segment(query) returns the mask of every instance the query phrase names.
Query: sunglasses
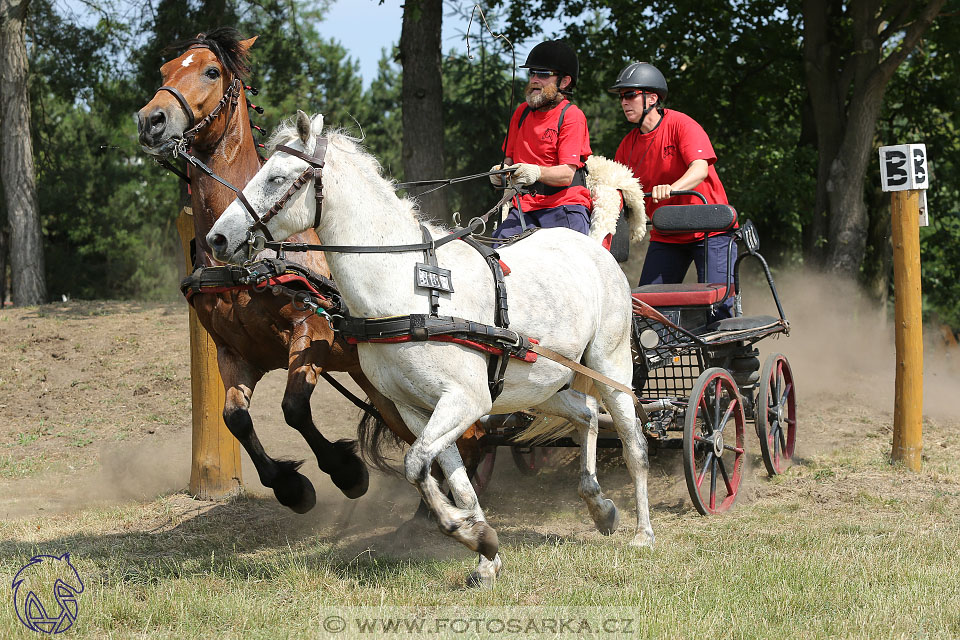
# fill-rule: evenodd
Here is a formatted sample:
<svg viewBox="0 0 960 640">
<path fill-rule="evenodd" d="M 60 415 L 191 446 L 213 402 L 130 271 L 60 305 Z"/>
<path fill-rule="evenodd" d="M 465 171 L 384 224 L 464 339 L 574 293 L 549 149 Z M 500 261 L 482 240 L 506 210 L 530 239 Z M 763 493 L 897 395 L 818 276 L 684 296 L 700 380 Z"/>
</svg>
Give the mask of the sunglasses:
<svg viewBox="0 0 960 640">
<path fill-rule="evenodd" d="M 538 70 L 530 69 L 529 72 L 529 76 L 544 79 L 557 75 L 557 72 L 548 70 Z"/>
<path fill-rule="evenodd" d="M 642 93 L 648 93 L 643 91 L 635 90 L 628 90 L 619 93 L 620 99 L 625 99 L 630 100 L 638 96 Z"/>
</svg>

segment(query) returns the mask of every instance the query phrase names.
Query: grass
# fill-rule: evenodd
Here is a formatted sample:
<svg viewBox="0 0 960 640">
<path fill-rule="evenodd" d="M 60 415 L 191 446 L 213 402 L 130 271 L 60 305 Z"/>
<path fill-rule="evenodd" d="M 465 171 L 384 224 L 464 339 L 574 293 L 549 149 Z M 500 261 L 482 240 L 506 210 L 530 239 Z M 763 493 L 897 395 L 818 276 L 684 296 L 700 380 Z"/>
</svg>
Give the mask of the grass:
<svg viewBox="0 0 960 640">
<path fill-rule="evenodd" d="M 767 638 L 773 637 L 960 638 L 960 590 L 955 559 L 960 553 L 960 484 L 952 452 L 936 446 L 928 454 L 927 471 L 917 474 L 891 467 L 880 453 L 886 444 L 864 438 L 861 450 L 814 456 L 772 481 L 752 480 L 760 495 L 723 517 L 700 518 L 688 508 L 654 506 L 657 550 L 643 554 L 626 547 L 629 526 L 608 540 L 592 534 L 543 535 L 519 522 L 500 530 L 505 573 L 491 592 L 466 589 L 461 584 L 475 562 L 466 551 L 444 560 L 431 555 L 399 557 L 372 550 L 347 550 L 337 530 L 307 530 L 271 499 L 244 497 L 213 505 L 175 494 L 142 504 L 87 509 L 71 515 L 0 522 L 0 573 L 11 577 L 33 554 L 70 552 L 85 586 L 74 637 L 266 638 L 339 637 L 324 630 L 336 614 L 352 625 L 358 618 L 425 618 L 427 626 L 421 637 L 488 637 L 500 627 L 463 634 L 463 627 L 514 617 L 529 624 L 567 614 L 590 625 L 570 637 L 615 637 L 602 629 L 632 627 L 619 637 L 682 638 L 692 637 Z M 0 618 L 0 637 L 22 637 L 23 631 L 10 606 Z M 439 540 L 432 528 L 421 528 L 416 535 Z M 571 515 L 545 515 L 560 523 Z M 492 522 L 506 517 L 491 510 Z M 547 629 L 543 637 L 564 637 Z M 452 629 L 449 619 L 462 620 Z"/>
</svg>

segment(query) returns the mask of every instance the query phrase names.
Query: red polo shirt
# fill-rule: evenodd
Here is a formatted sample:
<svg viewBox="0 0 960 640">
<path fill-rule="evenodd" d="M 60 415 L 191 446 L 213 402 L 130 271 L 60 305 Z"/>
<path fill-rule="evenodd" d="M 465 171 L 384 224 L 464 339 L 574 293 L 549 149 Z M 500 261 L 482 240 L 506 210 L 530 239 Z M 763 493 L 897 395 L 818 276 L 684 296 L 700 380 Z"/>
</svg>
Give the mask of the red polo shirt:
<svg viewBox="0 0 960 640">
<path fill-rule="evenodd" d="M 725 192 L 714 167 L 717 158 L 707 134 L 697 122 L 683 113 L 666 109 L 659 125 L 649 133 L 643 134 L 638 126 L 623 138 L 615 154 L 615 160 L 630 167 L 646 192 L 656 185 L 672 183 L 683 175 L 694 160 L 702 159 L 708 162 L 708 176 L 694 189 L 705 196 L 708 204 L 728 204 Z M 646 214 L 652 218 L 654 211 L 662 205 L 689 204 L 703 204 L 696 196 L 675 196 L 654 204 L 650 198 L 645 199 Z M 686 243 L 702 240 L 704 234 L 662 234 L 652 229 L 650 235 L 651 240 L 670 243 Z"/>
<path fill-rule="evenodd" d="M 503 146 L 506 155 L 516 163 L 528 163 L 543 166 L 556 166 L 568 164 L 581 168 L 591 153 L 586 117 L 576 105 L 571 105 L 564 114 L 562 130 L 558 131 L 560 114 L 569 102 L 564 98 L 558 105 L 547 111 L 529 110 L 518 130 L 518 123 L 528 104 L 523 103 L 518 106 L 511 119 L 507 136 Z M 519 200 L 524 211 L 531 211 L 567 205 L 581 205 L 591 208 L 590 192 L 583 186 L 573 186 L 553 195 L 525 195 Z"/>
</svg>

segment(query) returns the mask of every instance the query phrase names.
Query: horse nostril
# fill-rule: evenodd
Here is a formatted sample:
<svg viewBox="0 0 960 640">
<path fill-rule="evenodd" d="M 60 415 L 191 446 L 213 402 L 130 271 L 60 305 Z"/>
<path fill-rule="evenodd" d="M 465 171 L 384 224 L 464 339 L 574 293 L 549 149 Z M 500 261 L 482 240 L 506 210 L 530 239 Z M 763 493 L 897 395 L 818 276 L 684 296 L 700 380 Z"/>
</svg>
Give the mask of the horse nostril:
<svg viewBox="0 0 960 640">
<path fill-rule="evenodd" d="M 162 110 L 158 109 L 152 113 L 149 118 L 149 130 L 152 135 L 157 135 L 164 130 L 166 123 L 166 118 L 165 114 Z"/>
<path fill-rule="evenodd" d="M 216 252 L 221 252 L 226 249 L 227 245 L 227 240 L 225 236 L 221 234 L 215 234 L 209 239 L 209 243 L 212 249 Z"/>
</svg>

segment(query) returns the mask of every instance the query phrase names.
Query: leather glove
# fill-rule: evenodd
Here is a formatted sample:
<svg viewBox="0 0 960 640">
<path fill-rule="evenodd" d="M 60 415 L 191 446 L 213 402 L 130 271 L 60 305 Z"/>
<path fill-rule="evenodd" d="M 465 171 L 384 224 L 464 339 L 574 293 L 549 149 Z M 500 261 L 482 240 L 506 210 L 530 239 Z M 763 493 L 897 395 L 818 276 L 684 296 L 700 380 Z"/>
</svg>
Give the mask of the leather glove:
<svg viewBox="0 0 960 640">
<path fill-rule="evenodd" d="M 495 187 L 499 187 L 503 186 L 503 180 L 504 174 L 500 174 L 496 175 L 488 175 L 490 181 Z M 491 167 L 490 171 L 498 171 L 504 169 L 505 167 L 501 162 Z"/>
<path fill-rule="evenodd" d="M 539 180 L 541 175 L 541 171 L 538 165 L 523 163 L 517 163 L 508 168 L 515 169 L 509 180 L 516 186 L 522 186 L 529 185 Z"/>
</svg>

